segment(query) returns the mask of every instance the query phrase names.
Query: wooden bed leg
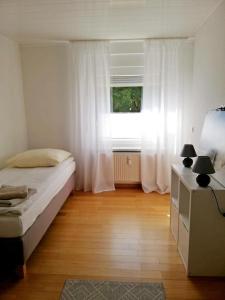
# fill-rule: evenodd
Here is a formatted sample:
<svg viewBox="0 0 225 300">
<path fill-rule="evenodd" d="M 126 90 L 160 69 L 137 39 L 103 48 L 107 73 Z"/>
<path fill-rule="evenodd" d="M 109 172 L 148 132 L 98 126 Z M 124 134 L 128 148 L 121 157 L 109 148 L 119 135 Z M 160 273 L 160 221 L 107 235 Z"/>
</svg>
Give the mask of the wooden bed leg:
<svg viewBox="0 0 225 300">
<path fill-rule="evenodd" d="M 15 269 L 15 274 L 18 279 L 23 279 L 25 277 L 26 273 L 26 265 L 24 264 L 25 265 L 21 265 L 17 266 L 16 271 Z"/>
</svg>

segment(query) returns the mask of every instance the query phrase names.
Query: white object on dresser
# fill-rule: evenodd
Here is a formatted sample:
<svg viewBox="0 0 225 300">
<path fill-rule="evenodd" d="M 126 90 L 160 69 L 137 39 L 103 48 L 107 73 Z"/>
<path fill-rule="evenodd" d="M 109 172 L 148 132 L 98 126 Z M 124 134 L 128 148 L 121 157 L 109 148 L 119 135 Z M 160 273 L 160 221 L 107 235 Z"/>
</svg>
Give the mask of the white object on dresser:
<svg viewBox="0 0 225 300">
<path fill-rule="evenodd" d="M 183 167 L 182 165 L 172 165 L 171 184 L 171 230 L 177 243 L 177 247 L 189 276 L 225 276 L 225 218 L 220 215 L 212 191 L 208 188 L 200 188 L 196 182 L 196 174 L 192 173 L 191 169 Z M 219 201 L 221 209 L 225 211 L 225 188 L 215 180 L 211 178 L 210 186 L 213 188 Z"/>
</svg>

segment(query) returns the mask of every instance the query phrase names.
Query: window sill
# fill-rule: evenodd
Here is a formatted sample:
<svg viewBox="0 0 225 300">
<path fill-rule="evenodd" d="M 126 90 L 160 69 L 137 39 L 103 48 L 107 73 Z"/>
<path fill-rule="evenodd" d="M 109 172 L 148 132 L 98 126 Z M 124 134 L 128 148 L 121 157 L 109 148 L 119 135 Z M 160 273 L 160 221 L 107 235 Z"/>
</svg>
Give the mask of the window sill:
<svg viewBox="0 0 225 300">
<path fill-rule="evenodd" d="M 113 152 L 141 152 L 141 148 L 137 147 L 113 147 Z"/>
<path fill-rule="evenodd" d="M 116 138 L 112 139 L 112 146 L 113 152 L 140 152 L 141 150 L 141 143 L 140 139 L 134 138 L 135 139 L 128 138 L 118 139 L 120 138 L 114 139 Z"/>
</svg>

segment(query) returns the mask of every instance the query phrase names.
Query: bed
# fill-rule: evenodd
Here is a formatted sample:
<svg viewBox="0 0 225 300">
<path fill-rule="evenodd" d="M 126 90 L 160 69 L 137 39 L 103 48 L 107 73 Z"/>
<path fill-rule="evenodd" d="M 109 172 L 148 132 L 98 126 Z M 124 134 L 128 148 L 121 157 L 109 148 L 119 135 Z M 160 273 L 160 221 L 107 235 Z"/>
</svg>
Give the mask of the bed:
<svg viewBox="0 0 225 300">
<path fill-rule="evenodd" d="M 13 208 L 0 208 L 0 271 L 13 271 L 20 277 L 24 277 L 26 262 L 45 233 L 60 209 L 74 188 L 74 175 L 76 166 L 72 156 L 54 167 L 26 168 L 7 168 L 0 171 L 0 184 L 13 185 L 25 185 L 36 190 L 36 193 L 23 203 Z"/>
</svg>

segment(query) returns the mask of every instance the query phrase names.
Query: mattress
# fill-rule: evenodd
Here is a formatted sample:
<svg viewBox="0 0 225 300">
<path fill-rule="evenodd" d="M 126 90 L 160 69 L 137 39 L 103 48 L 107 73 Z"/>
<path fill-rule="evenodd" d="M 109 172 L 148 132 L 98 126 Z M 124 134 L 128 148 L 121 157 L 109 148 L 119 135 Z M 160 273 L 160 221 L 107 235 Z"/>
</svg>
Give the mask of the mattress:
<svg viewBox="0 0 225 300">
<path fill-rule="evenodd" d="M 10 212 L 0 215 L 0 237 L 18 237 L 23 235 L 31 226 L 37 218 L 44 210 L 48 205 L 52 199 L 63 187 L 75 170 L 76 166 L 74 160 L 71 158 L 68 159 L 54 167 L 40 168 L 29 168 L 25 169 L 15 168 L 7 168 L 0 171 L 0 184 L 15 185 L 26 185 L 37 190 L 37 193 L 33 195 L 30 199 L 25 201 L 30 201 L 29 205 L 25 206 L 26 208 L 21 215 L 11 214 Z"/>
</svg>

